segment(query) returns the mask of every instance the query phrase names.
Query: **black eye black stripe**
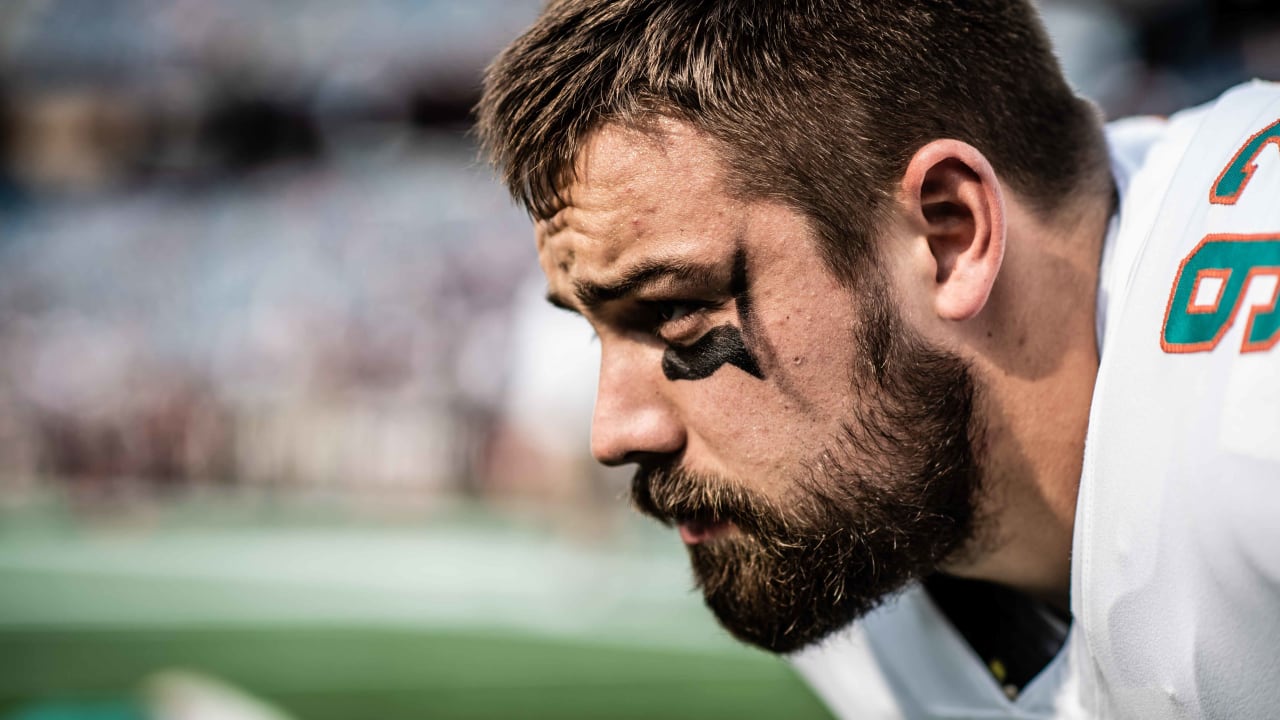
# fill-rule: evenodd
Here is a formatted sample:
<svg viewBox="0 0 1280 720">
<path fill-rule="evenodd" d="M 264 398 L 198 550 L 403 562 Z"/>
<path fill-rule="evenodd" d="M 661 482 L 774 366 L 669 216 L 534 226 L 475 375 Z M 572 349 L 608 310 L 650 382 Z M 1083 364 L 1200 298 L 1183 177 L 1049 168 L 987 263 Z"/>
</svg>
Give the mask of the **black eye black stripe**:
<svg viewBox="0 0 1280 720">
<path fill-rule="evenodd" d="M 756 358 L 749 348 L 744 333 L 750 334 L 754 331 L 755 321 L 749 293 L 745 252 L 740 247 L 735 251 L 730 290 L 735 299 L 742 330 L 730 324 L 720 325 L 710 330 L 695 342 L 686 346 L 672 346 L 665 351 L 662 363 L 663 371 L 668 380 L 699 380 L 709 377 L 725 364 L 730 364 L 759 379 L 764 379 L 764 375 Z"/>
<path fill-rule="evenodd" d="M 668 380 L 699 380 L 709 377 L 725 364 L 731 364 L 759 379 L 764 377 L 755 358 L 748 349 L 740 330 L 733 325 L 725 324 L 713 328 L 692 344 L 684 347 L 668 347 L 664 354 L 661 367 Z"/>
</svg>

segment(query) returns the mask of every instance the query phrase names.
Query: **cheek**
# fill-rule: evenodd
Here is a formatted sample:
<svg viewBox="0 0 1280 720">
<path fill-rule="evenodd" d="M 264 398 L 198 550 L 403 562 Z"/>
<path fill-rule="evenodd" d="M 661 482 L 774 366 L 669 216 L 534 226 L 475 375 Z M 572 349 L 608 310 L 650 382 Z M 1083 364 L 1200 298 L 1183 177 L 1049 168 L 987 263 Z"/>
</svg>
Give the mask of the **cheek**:
<svg viewBox="0 0 1280 720">
<path fill-rule="evenodd" d="M 856 347 L 854 329 L 858 322 L 855 303 L 849 292 L 827 273 L 814 271 L 818 257 L 798 258 L 788 256 L 778 259 L 777 266 L 756 288 L 757 339 L 772 366 L 777 368 L 779 389 L 814 412 L 834 412 L 847 397 L 852 381 Z"/>
<path fill-rule="evenodd" d="M 855 322 L 853 310 L 848 303 L 834 304 L 820 297 L 804 296 L 776 303 L 777 312 L 763 319 L 761 325 L 762 340 L 768 347 L 774 369 L 771 379 L 779 396 L 806 416 L 816 419 L 842 419 L 848 416 L 852 399 L 853 375 L 857 349 L 852 328 Z"/>
<path fill-rule="evenodd" d="M 703 382 L 677 382 L 688 421 L 690 459 L 696 467 L 759 483 L 767 483 L 770 477 L 794 478 L 796 463 L 812 457 L 829 443 L 849 414 L 851 399 L 851 340 L 832 336 L 830 327 L 820 328 L 806 318 L 784 319 L 780 324 L 761 323 L 772 355 L 765 379 L 757 379 L 734 367 L 725 367 Z"/>
</svg>

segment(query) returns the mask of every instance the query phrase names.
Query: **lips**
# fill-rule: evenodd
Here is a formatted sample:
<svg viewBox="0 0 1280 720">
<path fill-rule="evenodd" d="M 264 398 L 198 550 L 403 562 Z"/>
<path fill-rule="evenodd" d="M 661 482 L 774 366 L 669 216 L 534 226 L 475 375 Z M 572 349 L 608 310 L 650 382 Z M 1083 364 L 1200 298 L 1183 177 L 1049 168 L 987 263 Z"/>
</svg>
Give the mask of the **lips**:
<svg viewBox="0 0 1280 720">
<path fill-rule="evenodd" d="M 678 524 L 679 533 L 683 542 L 688 545 L 694 545 L 703 543 L 729 532 L 733 527 L 732 522 L 720 520 L 685 520 Z"/>
</svg>

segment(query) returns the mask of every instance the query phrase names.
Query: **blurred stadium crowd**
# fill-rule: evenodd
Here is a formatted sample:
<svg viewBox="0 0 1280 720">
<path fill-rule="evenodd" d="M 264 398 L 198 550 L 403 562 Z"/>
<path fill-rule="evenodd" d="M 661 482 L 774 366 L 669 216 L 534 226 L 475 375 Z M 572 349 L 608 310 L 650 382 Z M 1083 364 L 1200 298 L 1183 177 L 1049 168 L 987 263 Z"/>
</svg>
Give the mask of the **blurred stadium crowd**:
<svg viewBox="0 0 1280 720">
<path fill-rule="evenodd" d="M 10 3 L 0 9 L 0 179 L 0 464 L 3 490 L 13 492 L 42 478 L 101 495 L 195 484 L 356 487 L 373 492 L 468 490 L 500 399 L 511 291 L 532 263 L 525 222 L 479 165 L 464 133 L 480 67 L 537 9 L 529 2 L 224 3 L 123 1 Z"/>
<path fill-rule="evenodd" d="M 526 219 L 490 177 L 465 131 L 483 64 L 538 11 L 539 0 L 220 1 L 184 0 L 21 0 L 0 5 L 0 497 L 12 499 L 46 488 L 99 500 L 197 487 L 346 490 L 386 498 L 390 505 L 442 496 L 588 501 L 617 494 L 593 490 L 584 432 L 589 405 L 590 338 L 546 311 L 524 309 L 540 291 Z M 1044 3 L 1070 76 L 1112 116 L 1166 112 L 1204 100 L 1248 77 L 1280 78 L 1280 10 L 1266 0 L 1116 0 L 1108 3 Z"/>
</svg>

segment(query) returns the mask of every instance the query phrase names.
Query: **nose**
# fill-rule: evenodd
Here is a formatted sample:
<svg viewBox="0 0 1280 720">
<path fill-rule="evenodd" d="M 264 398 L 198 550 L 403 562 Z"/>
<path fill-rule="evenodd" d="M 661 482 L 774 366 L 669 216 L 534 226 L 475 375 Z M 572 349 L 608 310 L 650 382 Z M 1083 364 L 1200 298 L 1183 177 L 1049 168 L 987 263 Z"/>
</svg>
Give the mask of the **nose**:
<svg viewBox="0 0 1280 720">
<path fill-rule="evenodd" d="M 676 408 L 667 396 L 666 387 L 669 383 L 661 373 L 661 361 L 640 345 L 615 351 L 602 347 L 600 377 L 591 430 L 591 450 L 596 460 L 610 466 L 642 461 L 648 456 L 676 454 L 683 450 L 686 438 L 685 429 Z"/>
</svg>

